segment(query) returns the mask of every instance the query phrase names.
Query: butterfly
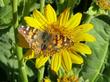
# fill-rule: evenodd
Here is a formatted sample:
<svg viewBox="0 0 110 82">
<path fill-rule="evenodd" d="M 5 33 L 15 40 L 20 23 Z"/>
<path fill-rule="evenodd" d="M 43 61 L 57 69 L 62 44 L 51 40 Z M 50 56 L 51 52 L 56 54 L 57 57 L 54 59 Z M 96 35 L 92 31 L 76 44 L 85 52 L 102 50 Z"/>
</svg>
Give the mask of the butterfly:
<svg viewBox="0 0 110 82">
<path fill-rule="evenodd" d="M 27 26 L 20 26 L 18 29 L 18 31 L 25 39 L 29 45 L 29 49 L 30 47 L 33 51 L 34 49 L 35 54 L 37 55 L 42 52 L 44 54 L 51 54 L 49 53 L 53 54 L 57 51 L 59 51 L 62 47 L 67 46 L 72 42 L 67 38 L 61 35 L 56 33 L 57 34 L 52 34 L 47 31 L 49 30 L 45 31 L 41 31 L 35 28 Z"/>
</svg>

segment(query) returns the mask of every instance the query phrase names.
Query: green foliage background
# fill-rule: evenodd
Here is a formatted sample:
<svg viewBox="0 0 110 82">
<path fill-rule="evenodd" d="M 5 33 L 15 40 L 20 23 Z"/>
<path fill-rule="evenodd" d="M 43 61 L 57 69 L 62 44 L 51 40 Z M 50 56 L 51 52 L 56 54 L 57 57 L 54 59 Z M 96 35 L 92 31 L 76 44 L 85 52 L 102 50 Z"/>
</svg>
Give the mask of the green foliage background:
<svg viewBox="0 0 110 82">
<path fill-rule="evenodd" d="M 94 35 L 96 38 L 96 42 L 91 43 L 87 43 L 91 48 L 93 52 L 91 56 L 85 57 L 84 56 L 85 61 L 83 65 L 82 66 L 78 66 L 74 65 L 73 64 L 75 73 L 79 76 L 79 81 L 82 82 L 110 82 L 110 10 L 104 10 L 97 5 L 95 0 L 46 0 L 45 3 L 46 4 L 50 3 L 55 9 L 57 12 L 57 14 L 61 13 L 66 7 L 71 7 L 71 12 L 75 13 L 78 12 L 82 12 L 83 14 L 83 16 L 82 23 L 86 22 L 90 22 L 94 24 L 94 28 L 90 33 Z M 15 43 L 15 38 L 14 29 L 12 28 L 13 22 L 12 4 L 12 0 L 0 0 L 0 82 L 19 82 L 20 80 L 19 78 L 18 61 L 15 51 L 16 50 Z M 27 15 L 30 15 L 35 8 L 40 9 L 40 1 L 38 0 L 18 0 L 18 17 L 19 25 L 25 25 L 24 20 L 23 22 L 23 17 Z M 37 75 L 38 71 L 35 67 L 33 61 L 31 60 L 29 60 L 26 65 L 26 69 L 28 76 L 29 82 L 35 82 L 38 77 Z M 44 74 L 45 75 L 48 73 Z"/>
</svg>

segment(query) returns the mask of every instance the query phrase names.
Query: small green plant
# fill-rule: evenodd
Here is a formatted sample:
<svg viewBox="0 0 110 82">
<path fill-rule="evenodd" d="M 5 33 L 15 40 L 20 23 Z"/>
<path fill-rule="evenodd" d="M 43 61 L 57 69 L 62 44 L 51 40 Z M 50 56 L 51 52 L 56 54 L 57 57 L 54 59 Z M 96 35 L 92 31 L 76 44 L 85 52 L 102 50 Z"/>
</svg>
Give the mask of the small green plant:
<svg viewBox="0 0 110 82">
<path fill-rule="evenodd" d="M 110 0 L 0 0 L 0 82 L 110 82 L 110 27 Z"/>
</svg>

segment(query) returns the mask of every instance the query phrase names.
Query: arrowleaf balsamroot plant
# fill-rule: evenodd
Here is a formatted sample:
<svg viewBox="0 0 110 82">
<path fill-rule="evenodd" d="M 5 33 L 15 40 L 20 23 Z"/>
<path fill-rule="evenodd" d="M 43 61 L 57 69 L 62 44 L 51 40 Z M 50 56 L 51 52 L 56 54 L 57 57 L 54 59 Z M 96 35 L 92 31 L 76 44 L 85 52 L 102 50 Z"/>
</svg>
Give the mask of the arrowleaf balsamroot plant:
<svg viewBox="0 0 110 82">
<path fill-rule="evenodd" d="M 84 43 L 82 42 L 89 41 L 87 42 L 95 41 L 95 38 L 91 35 L 87 33 L 87 32 L 93 28 L 93 25 L 91 24 L 85 24 L 79 25 L 81 21 L 82 14 L 80 13 L 78 13 L 70 17 L 70 13 L 69 9 L 65 9 L 58 18 L 54 10 L 50 4 L 49 3 L 46 7 L 44 12 L 45 16 L 42 15 L 38 10 L 34 10 L 32 16 L 33 17 L 24 17 L 24 19 L 28 25 L 41 31 L 44 33 L 48 32 L 46 33 L 50 34 L 46 36 L 49 38 L 49 39 L 47 43 L 46 48 L 42 47 L 43 43 L 44 45 L 45 43 L 44 41 L 39 48 L 41 48 L 41 51 L 37 54 L 36 49 L 34 48 L 38 46 L 36 44 L 35 47 L 34 47 L 34 42 L 31 44 L 34 51 L 35 53 L 35 55 L 39 55 L 40 56 L 36 58 L 36 67 L 39 68 L 45 64 L 46 62 L 50 57 L 51 63 L 51 70 L 58 72 L 59 68 L 62 66 L 66 72 L 70 71 L 72 68 L 72 63 L 78 64 L 82 64 L 83 62 L 83 58 L 79 55 L 82 54 L 91 54 L 92 52 L 90 48 Z M 30 32 L 29 31 L 28 36 L 26 34 L 25 36 L 29 37 Z M 79 53 L 81 54 L 78 54 Z"/>
<path fill-rule="evenodd" d="M 53 0 L 17 0 L 0 0 L 0 56 L 0 82 L 110 82 L 110 60 L 110 50 L 109 52 L 110 46 L 110 9 L 110 5 L 109 0 Z"/>
</svg>

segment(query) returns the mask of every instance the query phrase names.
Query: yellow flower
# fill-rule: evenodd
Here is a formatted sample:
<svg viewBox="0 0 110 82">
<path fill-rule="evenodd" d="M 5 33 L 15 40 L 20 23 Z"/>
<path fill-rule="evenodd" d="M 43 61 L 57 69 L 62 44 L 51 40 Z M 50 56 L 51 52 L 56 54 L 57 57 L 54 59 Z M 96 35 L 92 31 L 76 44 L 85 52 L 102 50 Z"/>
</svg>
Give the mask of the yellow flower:
<svg viewBox="0 0 110 82">
<path fill-rule="evenodd" d="M 46 52 L 41 51 L 40 55 L 36 58 L 36 67 L 39 68 L 44 65 L 49 58 L 51 58 L 51 69 L 56 72 L 58 71 L 61 66 L 64 68 L 66 72 L 70 71 L 72 67 L 72 63 L 78 64 L 82 64 L 83 62 L 83 58 L 78 54 L 90 54 L 92 53 L 91 50 L 84 42 L 91 42 L 95 41 L 95 38 L 91 35 L 86 32 L 90 31 L 93 27 L 93 25 L 91 24 L 85 24 L 79 25 L 81 21 L 82 14 L 80 13 L 74 14 L 76 15 L 70 16 L 70 14 L 69 9 L 65 9 L 65 11 L 61 13 L 61 14 L 57 19 L 57 16 L 54 10 L 51 6 L 52 5 L 48 4 L 45 9 L 44 15 L 41 14 L 38 10 L 34 10 L 32 16 L 33 17 L 28 17 L 28 16 L 24 18 L 24 19 L 28 25 L 37 29 L 43 32 L 47 32 L 53 37 L 52 42 L 55 43 L 55 47 L 54 48 L 52 47 L 46 50 Z M 51 44 L 50 46 L 52 46 Z M 30 55 L 30 52 L 29 53 Z"/>
<path fill-rule="evenodd" d="M 57 79 L 57 82 L 78 82 L 78 78 L 74 76 L 64 76 L 62 77 Z"/>
<path fill-rule="evenodd" d="M 78 77 L 74 76 L 75 75 L 67 76 L 66 75 L 57 79 L 57 82 L 79 82 L 79 81 Z M 51 80 L 47 77 L 45 78 L 44 78 L 43 82 L 51 82 Z"/>
<path fill-rule="evenodd" d="M 110 10 L 110 0 L 96 0 L 96 4 L 101 8 L 105 10 Z"/>
<path fill-rule="evenodd" d="M 46 77 L 43 82 L 51 82 L 51 80 L 47 77 Z"/>
</svg>

